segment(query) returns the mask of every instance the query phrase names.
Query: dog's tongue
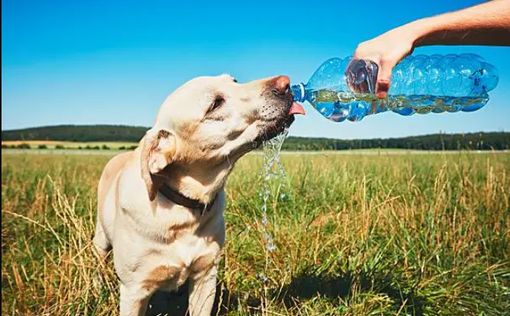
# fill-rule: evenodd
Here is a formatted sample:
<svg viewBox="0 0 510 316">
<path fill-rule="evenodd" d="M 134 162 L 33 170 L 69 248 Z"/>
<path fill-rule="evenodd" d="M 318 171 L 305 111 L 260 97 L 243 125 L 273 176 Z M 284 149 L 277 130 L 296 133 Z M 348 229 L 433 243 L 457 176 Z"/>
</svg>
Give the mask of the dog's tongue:
<svg viewBox="0 0 510 316">
<path fill-rule="evenodd" d="M 298 114 L 305 115 L 305 111 L 302 105 L 296 102 L 293 102 L 289 110 L 289 115 Z"/>
</svg>

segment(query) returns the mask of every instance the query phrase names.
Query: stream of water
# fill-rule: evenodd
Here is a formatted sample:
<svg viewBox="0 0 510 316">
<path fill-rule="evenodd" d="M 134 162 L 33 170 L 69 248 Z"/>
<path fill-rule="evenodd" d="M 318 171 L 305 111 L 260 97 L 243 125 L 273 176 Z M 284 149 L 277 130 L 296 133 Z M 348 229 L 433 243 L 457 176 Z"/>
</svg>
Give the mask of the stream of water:
<svg viewBox="0 0 510 316">
<path fill-rule="evenodd" d="M 288 134 L 288 129 L 285 129 L 281 134 L 268 141 L 264 142 L 263 147 L 263 164 L 262 175 L 263 181 L 262 188 L 259 194 L 261 201 L 260 211 L 261 211 L 260 220 L 262 236 L 264 244 L 265 264 L 264 270 L 258 273 L 258 278 L 262 281 L 264 296 L 262 310 L 262 314 L 265 315 L 265 308 L 268 304 L 267 298 L 268 290 L 268 280 L 267 272 L 270 267 L 270 254 L 277 249 L 272 233 L 270 231 L 270 222 L 268 218 L 268 209 L 273 207 L 277 201 L 283 201 L 287 199 L 287 184 L 286 175 L 280 159 L 280 152 L 283 144 Z"/>
<path fill-rule="evenodd" d="M 268 141 L 264 142 L 263 147 L 264 156 L 262 176 L 263 176 L 263 182 L 262 191 L 259 193 L 262 201 L 261 206 L 261 221 L 266 250 L 269 252 L 273 252 L 276 248 L 272 235 L 268 230 L 268 217 L 267 212 L 270 205 L 270 200 L 273 194 L 273 200 L 284 200 L 287 196 L 285 192 L 286 177 L 285 172 L 280 159 L 280 154 L 281 148 L 288 134 L 288 129 L 286 129 L 281 134 Z"/>
</svg>

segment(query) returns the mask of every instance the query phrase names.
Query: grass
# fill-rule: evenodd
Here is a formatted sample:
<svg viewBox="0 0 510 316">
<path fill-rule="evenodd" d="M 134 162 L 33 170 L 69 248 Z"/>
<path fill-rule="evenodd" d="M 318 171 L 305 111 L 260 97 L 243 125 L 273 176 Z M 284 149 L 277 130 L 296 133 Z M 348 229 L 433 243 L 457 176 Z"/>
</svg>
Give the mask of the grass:
<svg viewBox="0 0 510 316">
<path fill-rule="evenodd" d="M 249 155 L 238 163 L 227 184 L 228 206 L 226 211 L 227 239 L 220 271 L 218 290 L 218 314 L 234 315 L 505 315 L 510 309 L 510 153 L 419 154 L 343 155 L 324 154 L 310 155 L 287 154 L 282 157 L 288 174 L 288 196 L 283 200 L 272 198 L 269 210 L 269 227 L 278 248 L 273 252 L 266 251 L 260 220 L 261 155 Z M 54 155 L 2 152 L 2 314 L 11 315 L 116 315 L 118 306 L 117 282 L 111 262 L 104 265 L 99 263 L 91 245 L 94 226 L 97 182 L 108 157 L 103 155 Z M 185 310 L 185 294 L 179 293 L 171 296 L 175 309 Z M 94 282 L 98 275 L 102 276 L 102 282 Z"/>
</svg>

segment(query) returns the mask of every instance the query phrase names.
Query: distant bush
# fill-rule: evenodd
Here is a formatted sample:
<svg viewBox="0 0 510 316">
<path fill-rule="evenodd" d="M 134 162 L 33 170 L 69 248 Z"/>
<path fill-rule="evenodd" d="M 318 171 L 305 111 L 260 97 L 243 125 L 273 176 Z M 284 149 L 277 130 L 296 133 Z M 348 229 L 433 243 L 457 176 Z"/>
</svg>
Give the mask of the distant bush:
<svg viewBox="0 0 510 316">
<path fill-rule="evenodd" d="M 18 149 L 29 149 L 31 148 L 29 144 L 25 143 L 22 143 L 18 145 L 15 147 Z"/>
<path fill-rule="evenodd" d="M 79 151 L 80 150 L 84 148 L 82 146 L 78 146 Z"/>
<path fill-rule="evenodd" d="M 105 144 L 104 143 L 101 147 L 102 150 L 108 150 L 111 148 Z"/>
<path fill-rule="evenodd" d="M 138 147 L 136 145 L 132 145 L 130 146 L 122 146 L 118 147 L 118 150 L 134 150 Z"/>
<path fill-rule="evenodd" d="M 9 145 L 3 144 L 2 145 L 2 149 L 6 149 L 11 148 Z"/>
<path fill-rule="evenodd" d="M 43 144 L 39 144 L 41 145 L 38 145 L 38 149 L 47 149 L 47 145 Z"/>
<path fill-rule="evenodd" d="M 62 145 L 59 144 L 55 146 L 55 149 L 62 150 L 66 148 Z"/>
</svg>

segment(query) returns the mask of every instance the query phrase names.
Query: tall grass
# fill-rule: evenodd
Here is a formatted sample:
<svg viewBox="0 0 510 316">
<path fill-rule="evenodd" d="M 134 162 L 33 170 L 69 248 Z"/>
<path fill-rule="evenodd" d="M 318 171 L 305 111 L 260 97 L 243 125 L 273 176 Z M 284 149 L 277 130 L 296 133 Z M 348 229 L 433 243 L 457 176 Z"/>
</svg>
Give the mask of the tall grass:
<svg viewBox="0 0 510 316">
<path fill-rule="evenodd" d="M 289 181 L 287 198 L 271 200 L 268 225 L 278 248 L 272 252 L 266 251 L 260 219 L 261 156 L 253 155 L 242 158 L 227 184 L 228 206 L 226 211 L 227 241 L 220 270 L 217 313 L 232 315 L 503 315 L 510 310 L 510 154 L 382 155 L 283 155 Z M 2 312 L 8 315 L 117 315 L 118 288 L 111 262 L 100 263 L 91 244 L 95 224 L 96 184 L 108 157 L 14 154 L 2 153 Z M 184 310 L 183 293 L 170 297 Z"/>
</svg>

